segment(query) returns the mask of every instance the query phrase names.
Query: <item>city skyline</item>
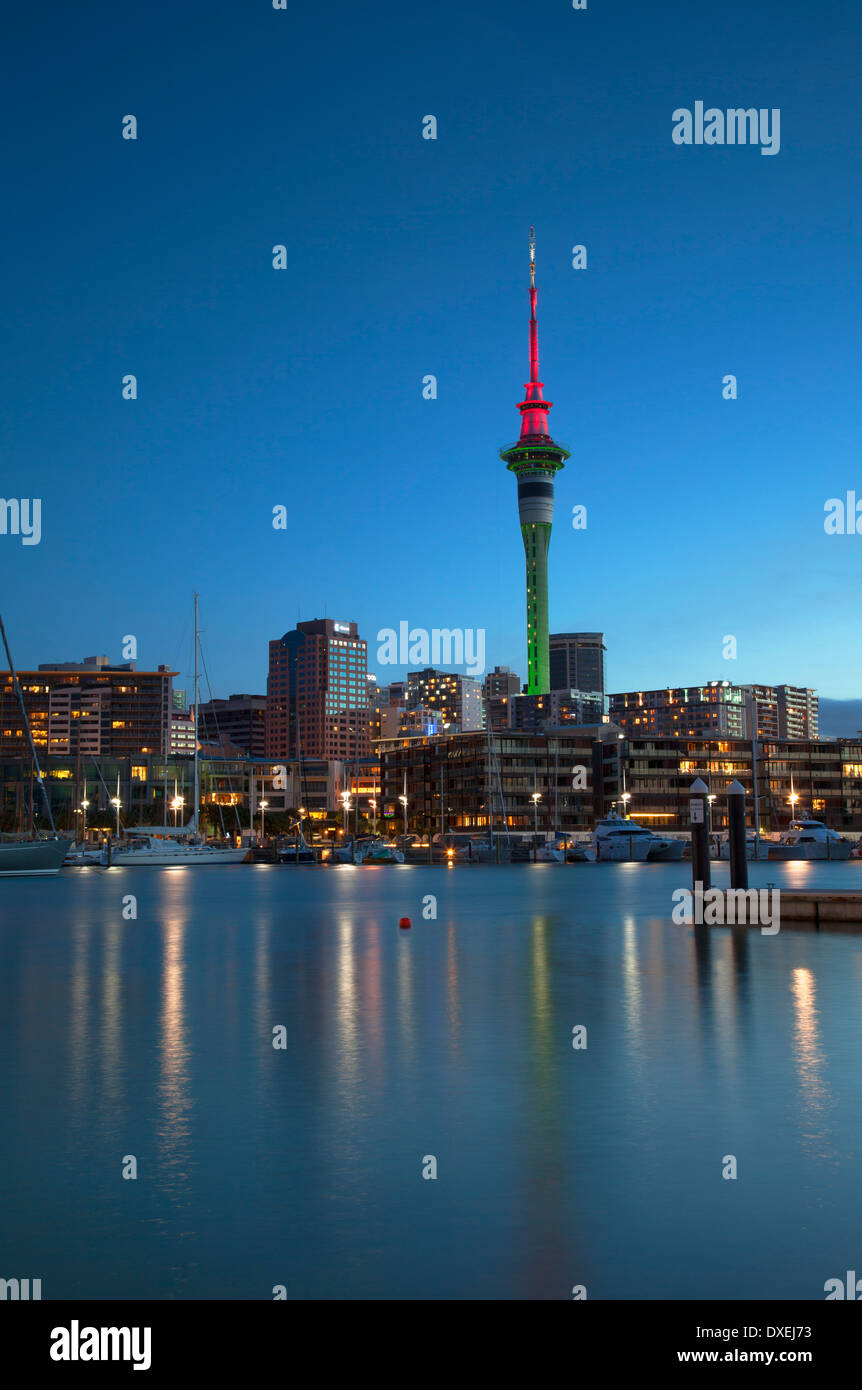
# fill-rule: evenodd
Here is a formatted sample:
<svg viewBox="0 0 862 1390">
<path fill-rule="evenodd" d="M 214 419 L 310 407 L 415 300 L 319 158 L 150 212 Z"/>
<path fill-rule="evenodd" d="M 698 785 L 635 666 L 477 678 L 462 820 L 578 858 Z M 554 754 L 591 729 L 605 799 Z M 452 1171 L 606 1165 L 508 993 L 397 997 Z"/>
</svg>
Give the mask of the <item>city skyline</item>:
<svg viewBox="0 0 862 1390">
<path fill-rule="evenodd" d="M 112 36 L 90 17 L 44 55 L 49 114 L 17 71 L 9 77 L 22 135 L 10 157 L 8 186 L 21 215 L 3 231 L 9 313 L 21 327 L 2 373 L 4 494 L 43 499 L 41 544 L 0 536 L 0 571 L 14 656 L 22 666 L 99 651 L 118 661 L 122 636 L 136 634 L 143 664 L 190 665 L 189 594 L 198 589 L 209 665 L 218 690 L 263 688 L 265 641 L 297 621 L 346 615 L 372 640 L 379 629 L 410 625 L 486 629 L 488 660 L 527 674 L 517 522 L 498 456 L 523 374 L 524 237 L 534 223 L 541 253 L 543 339 L 559 432 L 573 456 L 557 480 L 550 630 L 604 630 L 612 688 L 675 686 L 701 676 L 797 681 L 838 699 L 860 697 L 862 669 L 847 649 L 860 538 L 824 533 L 824 504 L 854 488 L 860 441 L 854 365 L 859 292 L 850 224 L 838 216 L 825 227 L 819 208 L 844 205 L 855 93 L 852 61 L 824 44 L 823 13 L 792 6 L 777 34 L 763 14 L 746 15 L 747 42 L 674 3 L 658 49 L 647 10 L 632 15 L 623 34 L 599 6 L 582 15 L 542 6 L 545 40 L 559 55 L 528 118 L 492 78 L 522 55 L 523 10 L 503 4 L 490 27 L 471 14 L 400 15 L 397 39 L 381 29 L 370 74 L 386 68 L 385 98 L 354 78 L 347 55 L 363 20 L 345 15 L 344 47 L 329 55 L 326 102 L 315 101 L 316 68 L 284 70 L 293 52 L 313 49 L 311 16 L 291 14 L 289 47 L 263 13 L 227 41 L 228 6 L 214 5 L 205 67 L 193 17 L 172 19 L 171 52 L 189 69 L 180 89 L 161 74 L 158 20 L 133 55 L 103 71 Z M 782 110 L 781 151 L 676 146 L 671 113 L 711 89 L 719 105 L 748 101 Z M 796 62 L 799 49 L 830 63 L 830 109 L 811 105 Z M 210 70 L 256 77 L 240 107 L 212 88 Z M 62 219 L 64 272 L 51 276 L 56 219 Z M 44 122 L 63 109 L 65 140 L 46 140 Z M 311 101 L 316 126 L 284 142 Z M 136 110 L 138 140 L 121 139 L 121 117 Z M 575 505 L 587 507 L 588 529 L 574 532 L 568 520 Z M 85 200 L 66 143 L 89 170 Z M 36 38 L 37 16 L 18 15 L 22 39 Z M 121 398 L 125 374 L 138 376 L 138 400 Z M 738 400 L 722 399 L 725 373 L 737 375 Z M 737 660 L 722 660 L 724 635 L 737 636 Z M 273 270 L 273 246 L 287 246 L 287 270 Z M 437 139 L 423 139 L 424 114 L 436 113 Z M 286 530 L 271 527 L 277 505 L 287 507 Z M 228 201 L 223 167 L 240 170 Z M 436 376 L 437 399 L 422 397 L 426 376 Z M 574 269 L 572 248 L 583 245 L 588 265 Z M 625 74 L 637 70 L 638 90 L 625 96 Z M 618 104 L 602 99 L 612 72 Z"/>
</svg>

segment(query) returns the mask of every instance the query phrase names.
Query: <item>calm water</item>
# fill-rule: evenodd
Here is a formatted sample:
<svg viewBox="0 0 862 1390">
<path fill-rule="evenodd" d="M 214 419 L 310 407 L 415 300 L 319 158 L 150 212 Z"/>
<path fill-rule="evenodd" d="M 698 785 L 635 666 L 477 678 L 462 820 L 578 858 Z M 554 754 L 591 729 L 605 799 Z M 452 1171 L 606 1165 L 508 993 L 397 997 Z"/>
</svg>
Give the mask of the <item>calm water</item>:
<svg viewBox="0 0 862 1390">
<path fill-rule="evenodd" d="M 238 866 L 214 869 L 71 871 L 54 880 L 0 881 L 0 1172 L 0 1276 L 43 1278 L 43 1297 L 268 1299 L 279 1283 L 291 1298 L 569 1298 L 573 1284 L 586 1284 L 590 1298 L 823 1298 L 824 1280 L 862 1266 L 862 1099 L 860 1095 L 862 936 L 783 929 L 778 935 L 678 927 L 670 922 L 670 892 L 687 883 L 688 865 L 310 869 Z M 862 864 L 752 866 L 752 882 L 862 887 Z M 578 1023 L 588 1027 L 588 1050 L 573 1051 L 570 1036 Z M 437 921 L 422 920 L 422 897 L 437 895 Z M 739 1180 L 722 1180 L 722 1158 L 737 1157 Z M 137 1157 L 138 1181 L 121 1178 L 124 1155 Z M 137 895 L 137 921 L 122 920 L 125 894 Z M 422 1180 L 425 1155 L 437 1158 L 437 1180 Z M 273 1050 L 272 1029 L 287 1028 L 286 1050 Z"/>
</svg>

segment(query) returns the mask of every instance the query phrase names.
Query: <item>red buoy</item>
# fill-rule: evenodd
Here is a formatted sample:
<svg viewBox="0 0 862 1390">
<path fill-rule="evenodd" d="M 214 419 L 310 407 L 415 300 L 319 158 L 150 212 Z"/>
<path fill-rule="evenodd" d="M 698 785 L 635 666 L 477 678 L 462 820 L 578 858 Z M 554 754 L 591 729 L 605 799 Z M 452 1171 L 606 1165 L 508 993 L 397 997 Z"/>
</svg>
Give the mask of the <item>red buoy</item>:
<svg viewBox="0 0 862 1390">
<path fill-rule="evenodd" d="M 406 917 L 402 917 L 399 921 L 399 928 L 403 929 L 407 929 L 411 928 L 411 923 L 410 919 Z"/>
</svg>

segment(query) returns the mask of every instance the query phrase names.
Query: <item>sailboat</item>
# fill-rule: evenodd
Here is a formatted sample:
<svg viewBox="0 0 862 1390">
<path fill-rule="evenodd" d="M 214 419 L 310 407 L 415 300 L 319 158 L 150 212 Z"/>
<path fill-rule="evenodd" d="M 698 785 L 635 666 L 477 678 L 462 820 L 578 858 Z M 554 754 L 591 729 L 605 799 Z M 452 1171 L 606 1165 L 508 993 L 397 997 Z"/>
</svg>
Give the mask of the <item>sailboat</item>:
<svg viewBox="0 0 862 1390">
<path fill-rule="evenodd" d="M 214 866 L 244 862 L 249 852 L 246 847 L 225 848 L 202 843 L 199 836 L 200 779 L 199 772 L 198 723 L 199 693 L 198 652 L 198 596 L 195 592 L 194 599 L 194 794 L 192 814 L 188 824 L 181 828 L 167 826 L 138 828 L 127 831 L 125 841 L 118 847 L 112 847 L 103 851 L 101 862 L 106 866 L 125 867 L 146 867 Z"/>
<path fill-rule="evenodd" d="M 14 839 L 0 842 L 0 877 L 39 876 L 52 876 L 57 874 L 72 843 L 71 839 L 58 837 L 49 799 L 40 768 L 22 692 L 13 663 L 3 621 L 0 615 L 0 629 L 15 693 L 18 699 L 29 746 L 35 778 L 43 797 L 48 818 L 53 838 Z"/>
</svg>

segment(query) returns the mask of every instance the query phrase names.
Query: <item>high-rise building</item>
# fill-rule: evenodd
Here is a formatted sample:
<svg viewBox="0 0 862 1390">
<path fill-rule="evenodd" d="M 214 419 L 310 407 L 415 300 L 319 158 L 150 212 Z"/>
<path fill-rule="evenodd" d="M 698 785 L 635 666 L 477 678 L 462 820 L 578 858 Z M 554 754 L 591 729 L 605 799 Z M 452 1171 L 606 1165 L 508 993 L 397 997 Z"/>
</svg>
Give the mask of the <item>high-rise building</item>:
<svg viewBox="0 0 862 1390">
<path fill-rule="evenodd" d="M 520 678 L 507 667 L 495 666 L 494 670 L 486 674 L 483 684 L 486 722 L 491 729 L 504 729 L 509 727 L 509 707 L 513 699 L 520 694 Z"/>
<path fill-rule="evenodd" d="M 601 632 L 551 634 L 549 638 L 550 690 L 576 690 L 584 693 L 605 695 L 606 686 L 606 650 Z"/>
<path fill-rule="evenodd" d="M 233 694 L 227 699 L 214 699 L 200 705 L 199 712 L 199 737 L 201 742 L 210 745 L 230 744 L 253 758 L 262 760 L 266 755 L 266 717 L 267 699 L 265 695 L 245 694 Z"/>
<path fill-rule="evenodd" d="M 605 702 L 599 694 L 590 695 L 574 690 L 553 690 L 541 696 L 520 695 L 512 697 L 508 705 L 508 728 L 522 730 L 539 730 L 567 725 L 590 726 L 605 723 Z"/>
<path fill-rule="evenodd" d="M 138 671 L 134 662 L 111 666 L 106 656 L 92 656 L 79 663 L 45 663 L 34 670 L 17 672 L 36 750 L 58 755 L 127 757 L 143 753 L 163 754 L 169 749 L 173 678 L 177 673 L 162 665 L 154 671 Z M 0 757 L 14 756 L 27 747 L 26 732 L 9 672 L 0 672 Z"/>
<path fill-rule="evenodd" d="M 779 717 L 779 738 L 787 740 L 817 740 L 819 735 L 819 700 L 815 690 L 785 685 L 777 686 Z"/>
<path fill-rule="evenodd" d="M 510 696 L 520 693 L 520 678 L 507 667 L 495 666 L 493 670 L 486 673 L 483 683 L 483 693 L 486 700 Z"/>
<path fill-rule="evenodd" d="M 442 724 L 453 724 L 463 731 L 483 729 L 484 723 L 482 688 L 477 680 L 465 675 L 426 668 L 420 671 L 408 672 L 406 704 L 409 710 L 421 706 L 440 715 Z"/>
<path fill-rule="evenodd" d="M 536 311 L 537 290 L 535 284 L 535 241 L 531 227 L 530 256 L 530 380 L 525 384 L 526 397 L 518 406 L 522 416 L 519 441 L 501 451 L 500 456 L 518 479 L 518 508 L 526 560 L 527 643 L 528 668 L 527 694 L 544 694 L 550 690 L 548 593 L 548 554 L 553 518 L 555 475 L 569 457 L 569 451 L 553 441 L 547 431 L 547 415 L 553 403 L 543 399 L 543 384 L 539 379 L 538 341 Z"/>
<path fill-rule="evenodd" d="M 358 636 L 357 624 L 319 619 L 302 623 L 269 644 L 266 723 L 266 756 L 275 759 L 302 757 L 345 760 L 369 755 L 367 673 L 367 643 Z"/>
</svg>

